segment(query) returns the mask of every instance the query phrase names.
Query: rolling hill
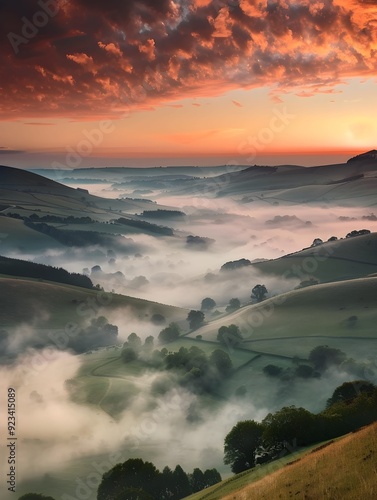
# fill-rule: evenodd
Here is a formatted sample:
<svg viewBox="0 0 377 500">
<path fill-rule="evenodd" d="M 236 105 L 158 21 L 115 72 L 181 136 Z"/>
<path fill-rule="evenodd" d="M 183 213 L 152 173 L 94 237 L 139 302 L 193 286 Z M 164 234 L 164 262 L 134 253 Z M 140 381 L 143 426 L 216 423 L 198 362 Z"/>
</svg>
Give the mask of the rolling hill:
<svg viewBox="0 0 377 500">
<path fill-rule="evenodd" d="M 181 321 L 187 318 L 187 310 L 144 300 L 112 293 L 108 293 L 45 281 L 1 276 L 0 281 L 0 294 L 2 298 L 0 305 L 0 323 L 3 328 L 13 328 L 24 323 L 32 324 L 36 327 L 57 329 L 64 328 L 67 323 L 74 321 L 80 324 L 89 313 L 105 315 L 124 310 L 125 314 L 130 314 L 138 319 L 147 321 L 155 314 L 162 314 L 168 321 Z M 19 307 L 13 306 L 19 303 Z"/>
<path fill-rule="evenodd" d="M 273 274 L 290 278 L 296 277 L 302 281 L 311 276 L 321 282 L 327 282 L 357 278 L 369 275 L 377 272 L 377 232 L 360 236 L 341 239 L 334 241 L 329 241 L 315 247 L 311 247 L 276 259 L 252 264 L 254 268 L 263 274 Z"/>
<path fill-rule="evenodd" d="M 277 461 L 240 474 L 189 497 L 185 500 L 267 500 L 276 499 L 287 500 L 291 498 L 314 500 L 327 498 L 333 500 L 357 500 L 361 498 L 372 500 L 377 497 L 377 477 L 375 468 L 377 449 L 377 422 L 356 432 L 322 446 L 316 446 L 304 452 L 298 452 Z"/>
</svg>

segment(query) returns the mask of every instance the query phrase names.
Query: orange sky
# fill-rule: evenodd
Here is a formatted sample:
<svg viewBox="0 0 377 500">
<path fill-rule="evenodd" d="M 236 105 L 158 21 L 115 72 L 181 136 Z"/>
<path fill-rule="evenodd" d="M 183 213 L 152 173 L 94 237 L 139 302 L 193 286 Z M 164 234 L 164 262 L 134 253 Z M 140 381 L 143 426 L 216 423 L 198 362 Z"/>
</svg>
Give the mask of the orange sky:
<svg viewBox="0 0 377 500">
<path fill-rule="evenodd" d="M 193 1 L 143 0 L 125 2 L 121 0 L 21 0 L 17 3 L 6 0 L 2 9 L 1 37 L 7 39 L 0 52 L 0 163 L 18 166 L 51 166 L 55 160 L 70 167 L 74 162 L 65 162 L 66 155 L 75 154 L 81 158 L 80 166 L 98 164 L 97 157 L 108 165 L 119 164 L 119 159 L 152 158 L 194 158 L 196 164 L 209 162 L 205 158 L 217 156 L 216 161 L 254 164 L 268 156 L 312 153 L 321 154 L 357 152 L 376 147 L 377 6 L 371 1 L 331 0 L 309 1 L 197 0 Z"/>
</svg>

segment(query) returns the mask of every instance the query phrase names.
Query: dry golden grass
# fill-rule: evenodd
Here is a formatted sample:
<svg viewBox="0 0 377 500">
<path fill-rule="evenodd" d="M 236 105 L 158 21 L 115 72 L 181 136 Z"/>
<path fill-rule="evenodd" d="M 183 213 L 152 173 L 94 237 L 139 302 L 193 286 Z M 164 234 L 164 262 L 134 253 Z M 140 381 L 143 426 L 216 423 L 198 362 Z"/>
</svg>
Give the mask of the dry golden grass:
<svg viewBox="0 0 377 500">
<path fill-rule="evenodd" d="M 320 500 L 324 499 L 335 500 L 377 500 L 377 422 L 352 434 L 348 435 L 339 441 L 312 452 L 295 462 L 238 491 L 224 497 L 223 500 L 284 500 L 293 498 L 300 500 Z"/>
</svg>

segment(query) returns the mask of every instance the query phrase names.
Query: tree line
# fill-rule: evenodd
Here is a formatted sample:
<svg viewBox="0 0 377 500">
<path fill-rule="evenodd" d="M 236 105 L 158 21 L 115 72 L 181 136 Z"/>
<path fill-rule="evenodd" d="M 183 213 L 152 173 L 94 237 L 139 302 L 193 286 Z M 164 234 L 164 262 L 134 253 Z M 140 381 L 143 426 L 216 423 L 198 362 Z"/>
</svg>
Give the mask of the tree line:
<svg viewBox="0 0 377 500">
<path fill-rule="evenodd" d="M 89 277 L 78 273 L 70 273 L 64 269 L 17 259 L 1 256 L 0 257 L 0 274 L 29 278 L 42 279 L 55 282 L 77 286 L 89 289 L 93 289 L 93 283 Z"/>
<path fill-rule="evenodd" d="M 274 413 L 269 413 L 262 422 L 251 420 L 241 421 L 236 424 L 227 435 L 224 442 L 224 463 L 230 465 L 233 472 L 238 473 L 254 467 L 258 464 L 274 460 L 288 453 L 293 449 L 338 437 L 377 420 L 377 387 L 367 380 L 358 380 L 351 382 L 347 382 L 338 387 L 328 400 L 326 409 L 318 414 L 314 414 L 303 408 L 292 406 L 283 408 Z"/>
</svg>

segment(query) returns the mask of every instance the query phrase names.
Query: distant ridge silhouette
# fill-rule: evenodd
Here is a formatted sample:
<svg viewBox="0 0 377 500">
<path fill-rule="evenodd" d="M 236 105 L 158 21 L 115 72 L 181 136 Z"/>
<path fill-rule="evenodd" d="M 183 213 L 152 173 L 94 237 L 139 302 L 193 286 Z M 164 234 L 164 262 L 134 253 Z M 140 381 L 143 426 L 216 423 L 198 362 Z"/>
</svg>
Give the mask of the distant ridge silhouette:
<svg viewBox="0 0 377 500">
<path fill-rule="evenodd" d="M 369 151 L 358 155 L 349 159 L 347 162 L 348 163 L 356 161 L 376 161 L 377 159 L 377 150 L 375 149 Z"/>
</svg>

